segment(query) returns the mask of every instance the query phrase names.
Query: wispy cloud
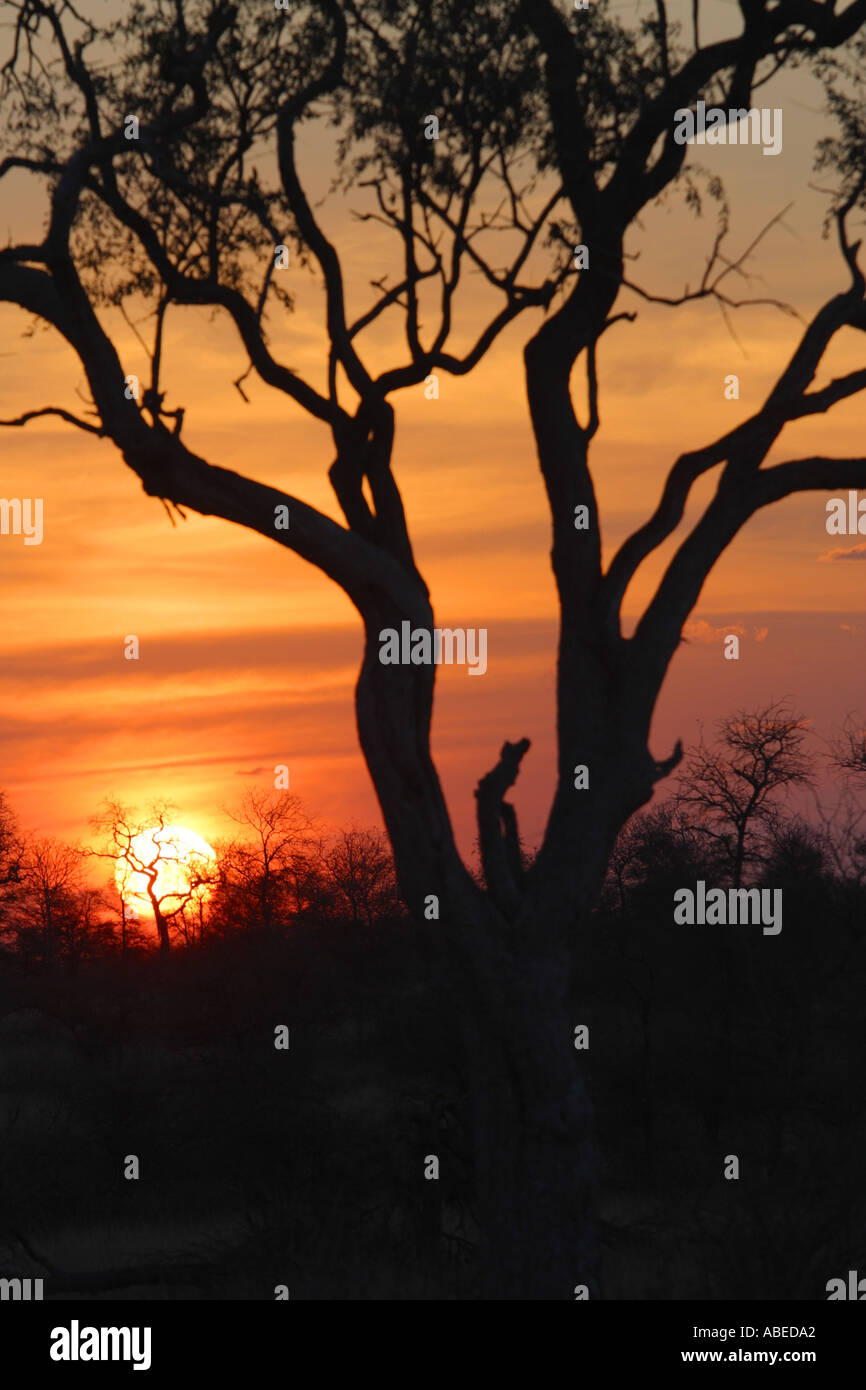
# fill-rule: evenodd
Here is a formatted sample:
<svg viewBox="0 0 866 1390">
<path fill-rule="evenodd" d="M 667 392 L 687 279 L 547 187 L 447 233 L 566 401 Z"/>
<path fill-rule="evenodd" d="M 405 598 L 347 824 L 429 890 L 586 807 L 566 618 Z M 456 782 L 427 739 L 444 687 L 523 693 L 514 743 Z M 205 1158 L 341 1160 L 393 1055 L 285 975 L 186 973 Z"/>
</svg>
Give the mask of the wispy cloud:
<svg viewBox="0 0 866 1390">
<path fill-rule="evenodd" d="M 830 562 L 850 560 L 866 560 L 866 541 L 848 549 L 838 548 L 830 551 L 818 557 L 819 562 Z"/>
<path fill-rule="evenodd" d="M 744 625 L 733 623 L 727 625 L 715 626 L 703 619 L 697 619 L 685 624 L 683 631 L 684 640 L 696 644 L 711 644 L 724 641 L 727 637 L 734 635 L 745 639 L 748 635 L 748 630 Z M 758 643 L 764 642 L 768 635 L 768 628 L 765 626 L 752 628 L 753 639 Z"/>
</svg>

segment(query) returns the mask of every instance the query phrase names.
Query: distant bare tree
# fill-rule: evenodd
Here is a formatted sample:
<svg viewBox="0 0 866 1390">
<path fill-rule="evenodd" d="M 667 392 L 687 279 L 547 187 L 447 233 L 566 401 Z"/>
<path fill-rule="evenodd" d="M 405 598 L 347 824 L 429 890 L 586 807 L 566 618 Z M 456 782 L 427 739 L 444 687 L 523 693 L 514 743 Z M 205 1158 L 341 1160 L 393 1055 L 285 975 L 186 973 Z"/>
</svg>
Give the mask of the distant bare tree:
<svg viewBox="0 0 866 1390">
<path fill-rule="evenodd" d="M 839 769 L 850 773 L 866 775 L 866 728 L 861 718 L 854 714 L 849 714 L 841 734 L 833 740 L 831 747 L 831 758 L 834 765 Z"/>
<path fill-rule="evenodd" d="M 161 954 L 170 950 L 169 924 L 214 883 L 214 869 L 210 861 L 203 856 L 188 853 L 173 834 L 169 821 L 170 807 L 156 806 L 144 822 L 135 822 L 127 809 L 119 802 L 107 801 L 91 822 L 94 829 L 103 834 L 107 847 L 85 851 L 124 866 L 127 890 L 121 895 L 128 904 L 129 884 L 137 875 L 143 881 L 139 892 L 147 898 L 154 916 Z M 168 888 L 159 883 L 161 871 L 169 866 L 177 871 L 177 880 Z"/>
<path fill-rule="evenodd" d="M 302 895 L 301 887 L 307 871 L 308 851 L 311 844 L 312 825 L 298 797 L 288 791 L 249 789 L 244 794 L 239 807 L 228 814 L 246 833 L 246 837 L 223 851 L 223 860 L 230 862 L 232 871 L 257 898 L 260 924 L 268 929 L 278 917 L 281 902 L 289 902 L 291 912 L 298 912 Z"/>
<path fill-rule="evenodd" d="M 740 887 L 745 862 L 754 851 L 755 831 L 771 831 L 780 824 L 779 794 L 793 786 L 806 784 L 811 778 L 814 763 L 804 748 L 809 721 L 791 711 L 780 701 L 753 712 L 742 711 L 717 723 L 719 739 L 713 747 L 702 742 L 688 753 L 676 792 L 677 805 L 693 813 L 699 832 L 722 850 L 730 866 L 733 886 Z"/>
<path fill-rule="evenodd" d="M 679 882 L 697 862 L 707 863 L 706 847 L 682 808 L 670 798 L 638 813 L 631 818 L 618 837 L 610 858 L 602 902 L 611 911 L 617 911 L 624 920 L 630 916 L 630 903 L 633 892 L 640 889 L 648 879 L 670 873 Z"/>
<path fill-rule="evenodd" d="M 104 895 L 86 880 L 83 853 L 77 848 L 54 839 L 33 837 L 25 843 L 20 864 L 20 887 L 9 914 L 9 923 L 17 939 L 17 947 L 22 958 L 46 962 L 62 959 L 68 969 L 74 970 L 80 961 L 105 949 L 109 944 L 113 933 Z"/>
<path fill-rule="evenodd" d="M 57 951 L 63 938 L 71 934 L 76 907 L 75 896 L 83 887 L 81 855 L 70 846 L 47 838 L 29 840 L 22 862 L 22 877 L 26 888 L 19 912 L 20 918 L 41 942 L 41 955 L 47 959 Z"/>
<path fill-rule="evenodd" d="M 0 791 L 0 883 L 4 883 L 17 881 L 20 856 L 23 843 L 17 817 L 12 809 L 6 791 Z"/>
<path fill-rule="evenodd" d="M 812 790 L 812 803 L 816 817 L 821 827 L 823 849 L 838 876 L 862 884 L 866 883 L 866 735 L 862 716 L 851 711 L 846 717 L 842 729 L 828 740 L 828 765 L 833 772 L 842 775 L 835 780 L 829 800 L 826 790 L 815 786 Z"/>
<path fill-rule="evenodd" d="M 386 837 L 378 830 L 353 827 L 342 831 L 326 843 L 320 855 L 322 887 L 329 901 L 330 910 L 357 926 L 372 927 L 377 920 L 392 917 L 402 909 L 390 845 Z"/>
</svg>

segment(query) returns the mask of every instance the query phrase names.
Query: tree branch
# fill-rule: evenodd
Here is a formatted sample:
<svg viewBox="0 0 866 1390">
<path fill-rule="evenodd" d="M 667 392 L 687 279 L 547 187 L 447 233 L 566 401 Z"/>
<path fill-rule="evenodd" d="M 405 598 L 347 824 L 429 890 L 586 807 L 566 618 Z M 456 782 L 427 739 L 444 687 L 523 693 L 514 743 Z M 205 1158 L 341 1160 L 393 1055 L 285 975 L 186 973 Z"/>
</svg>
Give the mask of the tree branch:
<svg viewBox="0 0 866 1390">
<path fill-rule="evenodd" d="M 515 873 L 520 859 L 515 815 L 512 806 L 505 810 L 504 796 L 517 779 L 521 762 L 530 746 L 530 740 L 525 738 L 516 743 L 504 743 L 496 766 L 479 781 L 476 793 L 480 851 L 483 871 L 491 896 L 507 917 L 512 917 L 518 905 L 520 877 Z"/>
<path fill-rule="evenodd" d="M 59 407 L 46 407 L 39 409 L 30 410 L 15 418 L 0 419 L 0 427 L 19 427 L 23 426 L 35 418 L 47 416 L 56 416 L 84 431 L 94 434 L 100 437 L 106 437 L 107 433 L 104 427 L 92 424 Z"/>
<path fill-rule="evenodd" d="M 655 514 L 623 543 L 610 565 L 604 581 L 606 622 L 618 631 L 619 610 L 627 587 L 642 561 L 672 534 L 682 519 L 690 491 L 697 479 L 717 464 L 727 460 L 726 472 L 731 469 L 755 473 L 787 423 L 818 413 L 866 388 L 866 368 L 846 375 L 818 391 L 806 392 L 832 339 L 843 326 L 866 331 L 866 282 L 853 259 L 847 253 L 845 259 L 852 271 L 852 288 L 833 297 L 819 310 L 805 330 L 798 345 L 760 410 L 709 447 L 680 456 L 668 476 Z M 838 218 L 843 251 L 850 252 L 844 229 L 844 212 Z M 655 598 L 646 612 L 655 607 Z"/>
</svg>

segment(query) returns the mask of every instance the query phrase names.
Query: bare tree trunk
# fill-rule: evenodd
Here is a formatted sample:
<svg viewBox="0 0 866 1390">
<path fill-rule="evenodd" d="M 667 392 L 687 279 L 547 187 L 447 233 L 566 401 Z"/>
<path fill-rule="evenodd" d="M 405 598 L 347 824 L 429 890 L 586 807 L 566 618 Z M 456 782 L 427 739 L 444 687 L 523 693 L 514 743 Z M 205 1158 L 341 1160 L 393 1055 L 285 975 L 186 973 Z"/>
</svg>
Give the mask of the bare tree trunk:
<svg viewBox="0 0 866 1390">
<path fill-rule="evenodd" d="M 744 819 L 737 827 L 737 837 L 732 879 L 733 887 L 738 890 L 741 886 L 745 857 L 745 843 L 746 823 Z"/>
<path fill-rule="evenodd" d="M 158 934 L 160 954 L 168 953 L 170 949 L 170 939 L 167 920 L 162 912 L 158 901 L 153 894 L 149 894 L 154 915 Z"/>
<path fill-rule="evenodd" d="M 563 812 L 556 849 L 522 883 L 510 909 L 501 907 L 501 896 L 480 890 L 459 859 L 428 744 L 433 672 L 427 667 L 382 667 L 378 662 L 377 624 L 367 618 L 367 651 L 357 693 L 358 732 L 393 845 L 401 892 L 412 913 L 424 922 L 459 991 L 470 1095 L 476 1206 L 481 1236 L 482 1296 L 491 1299 L 572 1300 L 579 1285 L 596 1297 L 600 1291 L 598 1181 L 599 1164 L 585 1072 L 588 1053 L 576 1051 L 569 995 L 581 938 L 580 925 L 594 905 L 615 833 L 631 811 L 652 793 L 647 750 L 623 755 L 620 715 L 608 687 L 587 725 L 598 734 L 591 792 L 559 791 L 569 809 Z M 399 617 L 381 624 L 399 628 Z M 435 916 L 427 907 L 435 894 Z"/>
<path fill-rule="evenodd" d="M 578 1286 L 585 1286 L 590 1298 L 599 1295 L 599 1262 L 598 1161 L 592 1107 L 586 1083 L 573 1043 L 574 1024 L 564 997 L 562 963 L 515 960 L 495 1011 L 488 1001 L 467 1015 L 465 1031 L 472 1092 L 476 1205 L 481 1235 L 481 1295 L 488 1300 L 573 1300 Z"/>
</svg>

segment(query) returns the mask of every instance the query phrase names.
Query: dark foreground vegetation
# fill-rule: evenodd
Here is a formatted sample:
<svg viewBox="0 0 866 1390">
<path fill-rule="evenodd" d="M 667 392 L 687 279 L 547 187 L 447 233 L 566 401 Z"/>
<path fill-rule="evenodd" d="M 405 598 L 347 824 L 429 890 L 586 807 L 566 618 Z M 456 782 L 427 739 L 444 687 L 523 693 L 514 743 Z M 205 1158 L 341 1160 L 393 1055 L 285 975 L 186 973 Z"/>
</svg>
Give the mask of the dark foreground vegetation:
<svg viewBox="0 0 866 1390">
<path fill-rule="evenodd" d="M 71 962 L 67 951 L 24 950 L 22 932 L 8 933 L 0 978 L 0 1275 L 44 1277 L 46 1297 L 268 1299 L 284 1284 L 293 1299 L 473 1299 L 482 1285 L 466 1049 L 455 991 L 435 950 L 436 923 L 413 923 L 395 906 L 366 915 L 331 896 L 286 916 L 282 888 L 268 900 L 251 880 L 246 914 L 226 930 L 214 899 L 212 928 L 167 955 L 106 933 Z M 866 845 L 858 836 L 856 741 L 849 740 L 850 797 L 821 819 L 795 816 L 784 792 L 815 773 L 804 723 L 776 709 L 726 722 L 715 745 L 691 751 L 678 795 L 631 822 L 619 842 L 572 995 L 574 1026 L 590 1030 L 580 1059 L 591 1087 L 602 1163 L 603 1297 L 614 1299 L 824 1299 L 827 1280 L 866 1266 L 866 1197 L 863 1190 L 866 957 Z M 772 937 L 755 924 L 675 926 L 672 894 L 700 880 L 781 888 L 784 926 Z M 140 1159 L 138 1180 L 123 1176 L 130 1155 Z M 730 1155 L 739 1157 L 739 1179 L 723 1176 Z M 288 1049 L 274 1046 L 279 1025 L 289 1028 Z M 432 1155 L 439 1159 L 439 1179 L 424 1178 Z M 382 896 L 387 887 L 380 868 L 370 869 Z"/>
</svg>

